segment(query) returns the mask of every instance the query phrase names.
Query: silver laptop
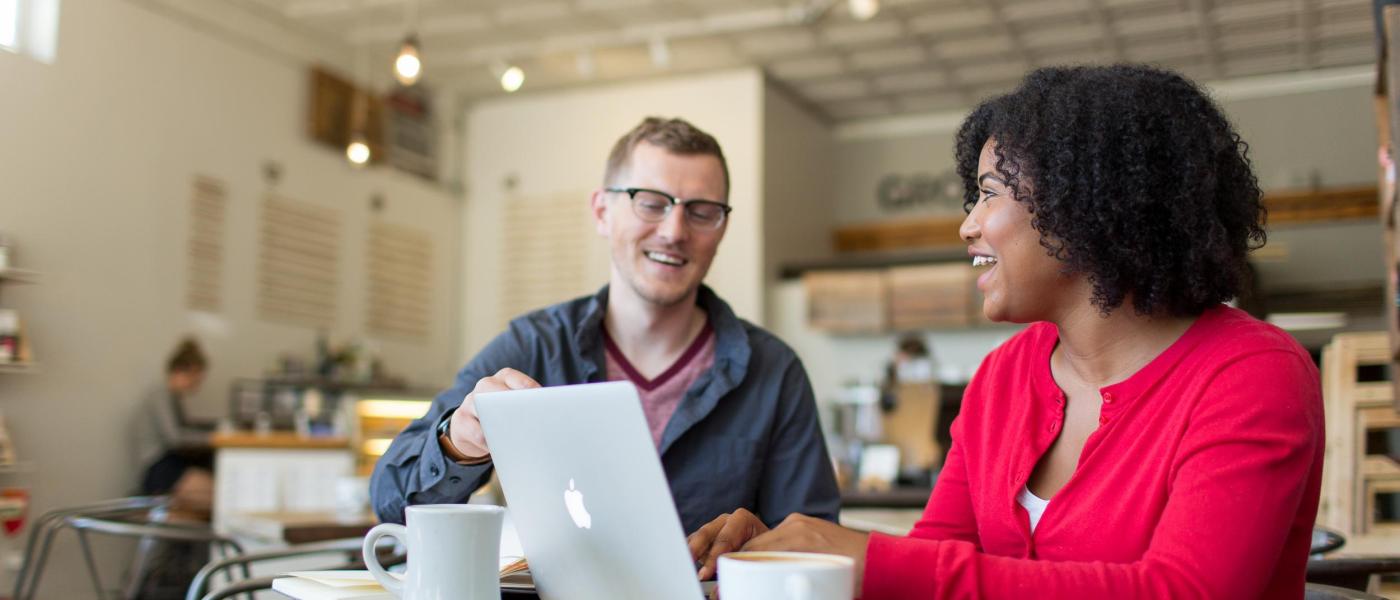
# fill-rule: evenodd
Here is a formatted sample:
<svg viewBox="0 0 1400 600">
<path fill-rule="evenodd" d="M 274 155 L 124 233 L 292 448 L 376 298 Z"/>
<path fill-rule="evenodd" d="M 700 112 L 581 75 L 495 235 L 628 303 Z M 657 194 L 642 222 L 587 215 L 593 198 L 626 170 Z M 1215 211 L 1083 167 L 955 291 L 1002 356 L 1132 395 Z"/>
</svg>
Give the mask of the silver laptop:
<svg viewBox="0 0 1400 600">
<path fill-rule="evenodd" d="M 676 509 L 635 388 L 624 381 L 481 394 L 477 399 L 478 414 L 538 593 L 543 600 L 659 599 L 702 600 L 702 591 Z"/>
</svg>

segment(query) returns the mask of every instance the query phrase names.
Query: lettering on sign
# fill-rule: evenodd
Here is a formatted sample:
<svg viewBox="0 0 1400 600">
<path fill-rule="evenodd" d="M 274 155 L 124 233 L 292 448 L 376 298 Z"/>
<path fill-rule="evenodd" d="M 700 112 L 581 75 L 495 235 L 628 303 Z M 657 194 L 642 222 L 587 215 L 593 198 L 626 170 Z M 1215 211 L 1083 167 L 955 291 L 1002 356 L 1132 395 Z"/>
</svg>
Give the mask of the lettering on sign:
<svg viewBox="0 0 1400 600">
<path fill-rule="evenodd" d="M 963 214 L 963 189 L 961 180 L 952 169 L 936 175 L 924 173 L 908 174 L 888 174 L 881 178 L 877 186 L 877 203 L 882 211 L 893 212 L 903 212 L 913 210 L 943 214 Z"/>
</svg>

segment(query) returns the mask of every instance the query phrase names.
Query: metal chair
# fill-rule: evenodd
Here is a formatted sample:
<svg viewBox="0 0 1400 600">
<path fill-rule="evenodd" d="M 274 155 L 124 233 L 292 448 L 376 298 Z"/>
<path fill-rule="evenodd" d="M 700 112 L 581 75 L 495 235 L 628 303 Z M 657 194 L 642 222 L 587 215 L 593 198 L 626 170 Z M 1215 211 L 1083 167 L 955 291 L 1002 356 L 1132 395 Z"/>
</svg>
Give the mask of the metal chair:
<svg viewBox="0 0 1400 600">
<path fill-rule="evenodd" d="M 1305 600 L 1387 600 L 1382 597 L 1351 589 L 1320 584 L 1308 583 L 1305 587 Z"/>
<path fill-rule="evenodd" d="M 104 590 L 97 564 L 89 543 L 88 535 L 94 533 L 118 537 L 139 538 L 138 549 L 129 568 L 128 586 L 124 592 L 124 598 L 134 598 L 139 594 L 145 575 L 148 571 L 148 561 L 152 550 L 161 542 L 180 542 L 204 544 L 227 555 L 243 554 L 243 548 L 237 541 L 218 534 L 207 524 L 162 523 L 158 514 L 155 518 L 149 517 L 130 519 L 131 515 L 76 515 L 67 517 L 64 522 L 77 533 L 93 586 L 98 599 L 104 596 Z M 155 509 L 152 513 L 159 513 L 160 509 Z"/>
<path fill-rule="evenodd" d="M 216 600 L 248 591 L 270 588 L 272 578 L 251 578 L 249 567 L 258 562 L 324 554 L 345 556 L 342 560 L 326 568 L 327 570 L 363 568 L 361 553 L 363 538 L 355 537 L 293 546 L 281 549 L 241 554 L 208 563 L 197 573 L 186 594 L 186 600 Z M 236 567 L 241 570 L 244 579 L 206 594 L 206 590 L 215 576 L 230 571 Z M 385 562 L 387 567 L 403 560 L 399 558 Z M 239 591 L 229 591 L 235 588 Z"/>
<path fill-rule="evenodd" d="M 1311 558 L 1308 562 L 1306 576 L 1307 582 L 1358 590 L 1368 590 L 1373 577 L 1384 574 L 1400 573 L 1400 557 L 1328 557 L 1326 558 Z"/>
<path fill-rule="evenodd" d="M 32 600 L 37 589 L 53 540 L 60 531 L 69 526 L 68 518 L 78 516 L 107 516 L 146 512 L 166 506 L 168 499 L 164 496 L 139 496 L 111 500 L 51 510 L 40 516 L 32 525 L 27 540 L 22 564 L 16 576 L 15 585 L 12 596 L 15 600 Z"/>
</svg>

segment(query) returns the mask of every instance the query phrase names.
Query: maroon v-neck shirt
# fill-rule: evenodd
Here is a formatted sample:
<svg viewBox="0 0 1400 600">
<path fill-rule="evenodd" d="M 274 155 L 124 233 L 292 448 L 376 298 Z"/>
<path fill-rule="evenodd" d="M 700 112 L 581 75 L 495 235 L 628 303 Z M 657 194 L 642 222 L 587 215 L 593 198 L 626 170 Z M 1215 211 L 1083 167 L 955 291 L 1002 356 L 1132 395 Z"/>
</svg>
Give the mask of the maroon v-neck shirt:
<svg viewBox="0 0 1400 600">
<path fill-rule="evenodd" d="M 606 351 L 607 380 L 612 381 L 630 381 L 637 387 L 643 408 L 654 443 L 659 449 L 662 436 L 667 424 L 689 388 L 699 376 L 712 366 L 714 359 L 713 330 L 708 320 L 693 342 L 669 368 L 653 379 L 646 379 L 623 354 L 604 327 L 603 334 Z"/>
</svg>

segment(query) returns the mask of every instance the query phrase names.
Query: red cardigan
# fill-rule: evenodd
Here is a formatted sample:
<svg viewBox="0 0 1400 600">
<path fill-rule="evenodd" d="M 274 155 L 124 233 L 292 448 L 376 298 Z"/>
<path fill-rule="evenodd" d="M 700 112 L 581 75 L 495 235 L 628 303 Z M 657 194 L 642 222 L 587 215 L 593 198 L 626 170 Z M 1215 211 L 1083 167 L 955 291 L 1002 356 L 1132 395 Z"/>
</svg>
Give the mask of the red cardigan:
<svg viewBox="0 0 1400 600">
<path fill-rule="evenodd" d="M 863 599 L 967 599 L 1302 598 L 1311 531 L 1318 506 L 1323 448 L 1323 413 L 1318 372 L 1306 352 L 1287 334 L 1240 311 L 1223 306 L 1207 310 L 1178 341 L 1128 380 L 1101 389 L 1104 401 L 1098 430 L 1087 439 L 1075 474 L 1051 500 L 1034 534 L 1016 498 L 1040 458 L 1060 432 L 1065 398 L 1051 376 L 1049 359 L 1059 335 L 1052 323 L 1036 323 L 1006 342 L 986 359 L 966 391 L 960 415 L 953 425 L 954 442 L 923 516 L 907 537 L 870 536 L 863 582 Z"/>
</svg>

